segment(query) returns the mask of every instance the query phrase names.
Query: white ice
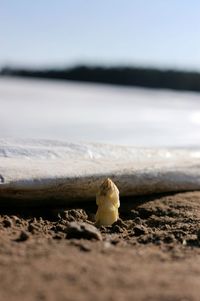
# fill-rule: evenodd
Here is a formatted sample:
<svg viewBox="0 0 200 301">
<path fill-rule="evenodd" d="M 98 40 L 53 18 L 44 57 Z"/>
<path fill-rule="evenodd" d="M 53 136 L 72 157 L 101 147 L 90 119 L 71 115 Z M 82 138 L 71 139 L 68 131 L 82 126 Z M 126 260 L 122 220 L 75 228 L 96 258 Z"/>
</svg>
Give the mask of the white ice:
<svg viewBox="0 0 200 301">
<path fill-rule="evenodd" d="M 176 92 L 164 90 L 118 87 L 106 85 L 89 84 L 43 80 L 38 80 L 10 78 L 0 78 L 0 138 L 21 138 L 52 139 L 76 142 L 95 142 L 127 145 L 147 147 L 170 147 L 191 146 L 196 147 L 200 146 L 200 94 L 188 92 Z"/>
</svg>

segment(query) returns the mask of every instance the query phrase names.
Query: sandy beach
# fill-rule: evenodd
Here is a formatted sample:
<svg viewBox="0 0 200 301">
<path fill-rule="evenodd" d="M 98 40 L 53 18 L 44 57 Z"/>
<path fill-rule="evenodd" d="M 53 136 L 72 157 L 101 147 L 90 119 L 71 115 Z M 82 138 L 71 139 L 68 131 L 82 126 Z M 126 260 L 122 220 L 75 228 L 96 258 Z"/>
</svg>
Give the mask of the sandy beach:
<svg viewBox="0 0 200 301">
<path fill-rule="evenodd" d="M 1 211 L 0 222 L 0 293 L 0 300 L 28 300 L 149 300 L 199 300 L 199 281 L 200 269 L 199 265 L 200 245 L 199 223 L 200 219 L 200 192 L 189 192 L 163 196 L 139 197 L 134 199 L 134 206 L 126 199 L 121 201 L 120 220 L 112 226 L 97 229 L 93 227 L 96 208 L 95 202 L 81 207 L 43 210 L 21 211 L 14 209 L 10 211 Z M 84 222 L 85 227 L 83 231 L 79 231 L 77 225 L 83 225 Z"/>
</svg>

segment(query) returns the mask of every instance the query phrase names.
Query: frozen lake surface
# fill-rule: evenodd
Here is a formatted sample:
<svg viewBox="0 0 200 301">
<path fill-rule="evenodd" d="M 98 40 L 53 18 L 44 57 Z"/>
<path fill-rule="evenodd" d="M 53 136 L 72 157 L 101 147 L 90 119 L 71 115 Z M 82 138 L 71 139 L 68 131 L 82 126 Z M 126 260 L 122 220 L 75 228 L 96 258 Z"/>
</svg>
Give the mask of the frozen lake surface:
<svg viewBox="0 0 200 301">
<path fill-rule="evenodd" d="M 128 88 L 103 85 L 66 82 L 12 78 L 0 78 L 0 138 L 5 138 L 9 137 L 20 138 L 52 139 L 69 141 L 74 142 L 101 142 L 105 143 L 149 147 L 176 147 L 187 146 L 196 147 L 200 146 L 200 94 L 188 92 L 177 92 L 161 90 L 155 90 L 136 88 Z"/>
</svg>

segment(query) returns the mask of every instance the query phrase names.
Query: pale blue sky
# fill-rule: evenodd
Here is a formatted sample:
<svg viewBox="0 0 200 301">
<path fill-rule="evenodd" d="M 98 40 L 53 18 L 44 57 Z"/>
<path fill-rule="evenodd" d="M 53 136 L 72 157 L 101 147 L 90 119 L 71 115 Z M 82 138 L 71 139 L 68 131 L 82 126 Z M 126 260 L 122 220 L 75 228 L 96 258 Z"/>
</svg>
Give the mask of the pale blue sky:
<svg viewBox="0 0 200 301">
<path fill-rule="evenodd" d="M 200 1 L 194 0 L 88 0 L 0 0 L 0 66 L 7 64 L 38 66 L 64 66 L 80 63 L 107 64 L 146 65 L 162 67 L 200 69 Z"/>
</svg>

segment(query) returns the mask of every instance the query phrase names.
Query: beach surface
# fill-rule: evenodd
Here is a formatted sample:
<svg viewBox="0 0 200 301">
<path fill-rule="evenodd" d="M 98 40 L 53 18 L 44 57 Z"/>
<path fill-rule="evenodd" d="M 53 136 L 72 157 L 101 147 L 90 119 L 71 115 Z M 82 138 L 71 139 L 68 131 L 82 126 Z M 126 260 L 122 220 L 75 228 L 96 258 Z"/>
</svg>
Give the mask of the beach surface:
<svg viewBox="0 0 200 301">
<path fill-rule="evenodd" d="M 1 211 L 0 220 L 0 300 L 30 301 L 35 300 L 136 300 L 191 300 L 199 300 L 200 258 L 200 192 L 189 192 L 163 196 L 136 197 L 132 203 L 127 200 L 121 200 L 120 215 L 120 220 L 110 227 L 93 228 L 96 208 L 95 202 L 86 204 L 82 207 L 73 208 L 24 211 L 13 209 L 9 211 Z M 84 230 L 80 231 L 80 224 Z"/>
</svg>

